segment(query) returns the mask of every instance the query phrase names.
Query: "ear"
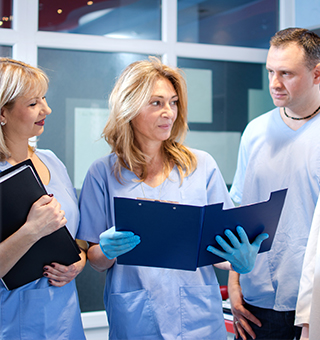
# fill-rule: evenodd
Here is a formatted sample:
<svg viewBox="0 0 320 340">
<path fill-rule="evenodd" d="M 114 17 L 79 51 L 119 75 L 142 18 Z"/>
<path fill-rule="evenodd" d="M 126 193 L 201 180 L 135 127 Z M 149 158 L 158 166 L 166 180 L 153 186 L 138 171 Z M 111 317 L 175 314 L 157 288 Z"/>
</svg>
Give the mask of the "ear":
<svg viewBox="0 0 320 340">
<path fill-rule="evenodd" d="M 315 66 L 314 71 L 314 84 L 318 85 L 319 83 L 320 85 L 320 63 L 319 63 Z"/>
<path fill-rule="evenodd" d="M 1 109 L 0 120 L 1 124 L 2 122 L 5 123 L 6 123 L 7 119 L 6 120 L 7 113 L 7 109 L 3 107 Z"/>
</svg>

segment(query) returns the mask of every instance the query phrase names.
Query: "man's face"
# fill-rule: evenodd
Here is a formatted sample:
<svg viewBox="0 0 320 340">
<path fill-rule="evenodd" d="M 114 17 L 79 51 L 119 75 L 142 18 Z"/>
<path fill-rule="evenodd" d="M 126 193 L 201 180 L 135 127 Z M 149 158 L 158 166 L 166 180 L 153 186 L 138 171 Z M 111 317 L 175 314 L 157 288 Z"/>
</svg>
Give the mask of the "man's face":
<svg viewBox="0 0 320 340">
<path fill-rule="evenodd" d="M 311 89 L 314 87 L 314 71 L 307 68 L 303 49 L 296 44 L 292 43 L 284 47 L 277 47 L 271 46 L 268 53 L 266 68 L 267 68 L 269 75 L 269 90 L 274 103 L 278 107 L 287 107 L 293 110 L 297 110 L 305 105 L 312 93 Z"/>
</svg>

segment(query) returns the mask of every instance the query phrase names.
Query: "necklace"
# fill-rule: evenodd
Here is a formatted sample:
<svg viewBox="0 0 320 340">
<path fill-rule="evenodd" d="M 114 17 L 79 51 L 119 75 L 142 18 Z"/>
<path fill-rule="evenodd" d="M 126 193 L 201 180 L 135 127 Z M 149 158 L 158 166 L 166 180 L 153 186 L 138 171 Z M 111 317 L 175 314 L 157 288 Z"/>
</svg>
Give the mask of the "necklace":
<svg viewBox="0 0 320 340">
<path fill-rule="evenodd" d="M 307 119 L 313 117 L 320 109 L 320 105 L 313 113 L 305 117 L 295 117 L 289 116 L 286 112 L 285 107 L 283 107 L 283 110 L 286 117 L 294 120 L 302 120 Z"/>
</svg>

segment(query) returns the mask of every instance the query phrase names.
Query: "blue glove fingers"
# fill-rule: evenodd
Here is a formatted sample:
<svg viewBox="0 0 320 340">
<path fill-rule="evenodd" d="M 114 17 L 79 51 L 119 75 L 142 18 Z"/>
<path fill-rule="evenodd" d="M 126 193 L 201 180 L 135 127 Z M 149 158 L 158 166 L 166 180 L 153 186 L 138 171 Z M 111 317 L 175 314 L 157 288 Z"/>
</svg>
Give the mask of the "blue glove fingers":
<svg viewBox="0 0 320 340">
<path fill-rule="evenodd" d="M 240 247 L 240 243 L 238 239 L 231 230 L 227 229 L 226 229 L 224 233 L 225 233 L 225 234 L 229 239 L 234 248 L 238 248 Z M 217 238 L 216 239 L 217 241 Z M 232 247 L 231 248 L 232 250 Z"/>
<path fill-rule="evenodd" d="M 270 236 L 266 233 L 258 235 L 253 243 L 251 244 L 244 229 L 239 225 L 236 230 L 241 241 L 240 243 L 239 240 L 228 228 L 225 232 L 226 235 L 229 239 L 233 246 L 233 247 L 228 244 L 220 235 L 216 236 L 216 240 L 218 244 L 222 247 L 225 252 L 219 250 L 211 246 L 207 246 L 207 250 L 220 257 L 230 262 L 234 270 L 241 274 L 244 274 L 249 272 L 253 269 L 256 257 L 259 250 L 262 242 Z"/>
<path fill-rule="evenodd" d="M 226 260 L 228 260 L 229 257 L 227 253 L 224 252 L 219 250 L 216 248 L 212 246 L 208 246 L 207 248 L 207 252 L 208 251 L 214 254 L 215 255 L 216 255 L 225 259 Z"/>
<path fill-rule="evenodd" d="M 244 244 L 250 245 L 250 242 L 247 235 L 245 231 L 241 226 L 237 226 L 236 230 L 238 234 L 241 241 L 241 243 L 246 243 Z"/>
<path fill-rule="evenodd" d="M 232 253 L 234 249 L 219 235 L 217 235 L 215 239 L 216 239 L 217 243 L 222 247 L 225 252 L 230 253 Z M 234 236 L 230 230 L 228 231 Z M 228 234 L 227 236 L 229 237 Z"/>
<path fill-rule="evenodd" d="M 126 253 L 131 250 L 137 245 L 140 243 L 140 238 L 138 235 L 134 235 L 129 239 L 127 239 L 125 243 L 111 244 L 109 242 L 105 243 L 102 241 L 99 242 L 101 250 L 108 259 L 112 259 Z"/>
<path fill-rule="evenodd" d="M 115 226 L 107 230 L 100 235 L 100 242 L 99 242 L 101 250 L 108 259 L 112 259 L 125 253 L 133 249 L 136 245 L 140 243 L 140 237 L 131 232 L 127 231 L 123 232 L 119 232 L 115 231 Z"/>
<path fill-rule="evenodd" d="M 252 244 L 253 245 L 257 247 L 259 250 L 261 245 L 261 244 L 264 240 L 269 238 L 269 235 L 266 233 L 262 233 L 264 234 L 259 234 L 256 238 Z"/>
<path fill-rule="evenodd" d="M 133 234 L 135 233 L 128 231 L 115 231 L 112 236 L 113 239 L 122 239 L 129 238 L 135 235 Z"/>
</svg>

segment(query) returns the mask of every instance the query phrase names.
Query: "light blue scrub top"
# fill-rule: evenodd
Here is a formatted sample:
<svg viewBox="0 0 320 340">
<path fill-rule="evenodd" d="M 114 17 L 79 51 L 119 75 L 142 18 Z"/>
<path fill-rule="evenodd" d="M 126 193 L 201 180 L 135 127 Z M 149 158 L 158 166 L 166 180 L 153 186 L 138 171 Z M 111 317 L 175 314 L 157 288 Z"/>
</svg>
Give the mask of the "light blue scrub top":
<svg viewBox="0 0 320 340">
<path fill-rule="evenodd" d="M 0 340 L 14 340 L 19 339 L 28 340 L 32 339 L 65 340 L 78 340 L 85 339 L 82 323 L 75 280 L 62 287 L 54 287 L 49 284 L 47 278 L 44 277 L 14 290 L 8 292 L 0 280 Z M 76 195 L 66 169 L 60 160 L 50 150 L 36 150 L 37 155 L 50 171 L 50 182 L 46 189 L 48 193 L 53 193 L 55 198 L 58 200 L 66 214 L 68 228 L 73 237 L 75 237 L 79 221 L 79 214 Z M 0 172 L 11 166 L 8 162 L 0 162 Z"/>
<path fill-rule="evenodd" d="M 254 269 L 249 274 L 241 275 L 240 280 L 245 301 L 257 307 L 273 309 L 279 311 L 286 311 L 295 309 L 303 260 L 313 214 L 319 193 L 320 181 L 320 115 L 316 116 L 296 131 L 289 128 L 281 119 L 279 107 L 251 121 L 244 132 L 241 140 L 236 173 L 230 193 L 234 200 L 242 204 L 247 204 L 262 201 L 269 199 L 271 191 L 288 188 L 286 199 L 273 244 L 271 250 L 258 256 Z"/>
<path fill-rule="evenodd" d="M 198 268 L 196 272 L 168 269 L 120 265 L 116 263 L 107 272 L 104 300 L 110 327 L 109 339 L 202 339 L 226 339 L 226 333 L 223 316 L 221 295 L 213 266 Z M 94 162 L 90 168 L 85 179 L 80 197 L 80 205 L 81 219 L 77 238 L 97 243 L 102 232 L 114 225 L 114 205 L 113 198 L 117 196 L 131 198 L 144 197 L 141 184 L 136 182 L 137 178 L 133 173 L 127 170 L 123 170 L 124 186 L 115 179 L 112 168 L 116 158 L 115 153 Z M 159 199 L 161 189 L 160 199 L 201 206 L 208 204 L 224 202 L 224 208 L 229 208 L 233 206 L 221 174 L 216 163 L 210 155 L 202 151 L 192 150 L 197 157 L 198 166 L 194 173 L 185 178 L 181 187 L 177 167 L 173 169 L 168 179 L 160 186 L 153 188 L 143 183 L 144 191 L 147 198 Z"/>
</svg>

